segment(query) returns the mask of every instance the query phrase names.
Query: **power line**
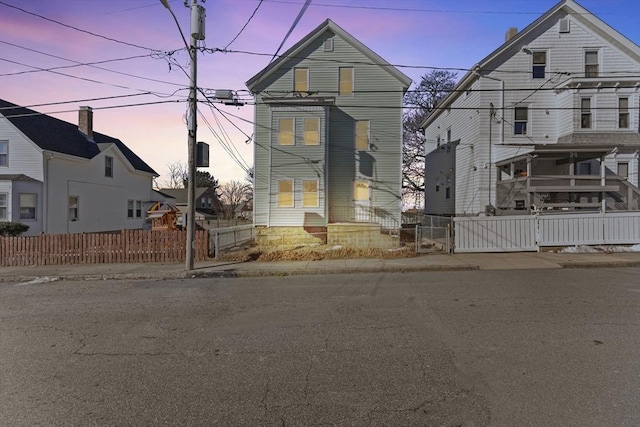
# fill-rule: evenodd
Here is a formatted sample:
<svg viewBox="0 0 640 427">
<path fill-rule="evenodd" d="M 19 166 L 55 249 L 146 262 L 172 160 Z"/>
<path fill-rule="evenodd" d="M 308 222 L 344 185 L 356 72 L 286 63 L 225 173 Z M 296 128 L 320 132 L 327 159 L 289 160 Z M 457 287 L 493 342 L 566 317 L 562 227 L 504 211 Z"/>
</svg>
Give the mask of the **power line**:
<svg viewBox="0 0 640 427">
<path fill-rule="evenodd" d="M 264 0 L 260 0 L 258 4 L 244 25 L 234 38 L 226 45 L 224 49 L 226 50 L 231 44 L 235 42 L 235 41 L 242 33 L 251 21 L 262 4 Z"/>
<path fill-rule="evenodd" d="M 100 110 L 131 107 L 151 105 L 167 103 L 185 102 L 181 100 L 161 100 L 163 101 L 158 101 L 142 103 L 117 105 L 98 107 L 92 107 L 93 110 Z M 3 115 L 4 118 L 29 117 L 31 116 L 48 115 L 70 113 L 74 113 L 78 111 L 74 109 L 75 110 L 63 110 L 44 113 L 36 112 L 25 114 Z M 22 108 L 20 106 L 10 107 L 14 109 L 18 108 Z"/>
<path fill-rule="evenodd" d="M 78 103 L 94 101 L 107 100 L 123 98 L 148 95 L 151 94 L 150 92 L 148 93 L 133 94 L 113 96 L 94 98 L 80 99 L 82 100 L 64 101 L 27 105 L 23 105 L 19 106 L 19 108 L 31 108 L 45 106 L 63 105 L 66 104 Z M 0 110 L 5 110 L 18 108 L 18 107 L 0 107 Z"/>
<path fill-rule="evenodd" d="M 306 0 L 303 6 L 294 20 L 288 31 L 284 37 L 282 41 L 270 61 L 271 64 L 277 56 L 286 41 L 295 28 L 309 6 L 313 0 Z"/>
<path fill-rule="evenodd" d="M 76 27 L 44 16 L 33 12 L 28 11 L 19 7 L 12 5 L 0 0 L 0 4 L 20 11 L 29 15 L 35 16 L 44 20 L 84 33 L 100 38 L 110 41 L 129 46 L 154 52 L 161 52 L 160 50 L 154 49 L 139 45 L 119 40 Z"/>
</svg>

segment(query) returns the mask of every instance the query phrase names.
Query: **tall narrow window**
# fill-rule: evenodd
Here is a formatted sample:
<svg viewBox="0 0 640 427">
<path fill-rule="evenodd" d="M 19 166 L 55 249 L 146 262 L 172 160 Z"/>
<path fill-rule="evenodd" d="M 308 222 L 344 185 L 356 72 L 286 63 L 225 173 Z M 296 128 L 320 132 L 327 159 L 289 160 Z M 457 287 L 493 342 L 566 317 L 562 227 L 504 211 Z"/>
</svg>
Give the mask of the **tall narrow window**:
<svg viewBox="0 0 640 427">
<path fill-rule="evenodd" d="M 352 67 L 340 67 L 339 70 L 339 95 L 353 95 L 354 85 L 354 71 Z"/>
<path fill-rule="evenodd" d="M 439 192 L 441 183 L 440 182 L 440 178 L 436 178 L 435 181 L 435 191 L 438 192 Z"/>
<path fill-rule="evenodd" d="M 629 163 L 627 162 L 622 162 L 617 164 L 617 175 L 626 178 L 628 178 L 629 172 Z"/>
<path fill-rule="evenodd" d="M 294 194 L 293 192 L 294 188 L 294 184 L 293 180 L 278 180 L 278 188 L 277 203 L 278 207 L 294 207 Z"/>
<path fill-rule="evenodd" d="M 135 211 L 136 218 L 142 218 L 142 201 L 138 201 L 140 200 L 136 201 L 136 213 Z"/>
<path fill-rule="evenodd" d="M 318 180 L 303 180 L 303 207 L 319 207 L 318 190 Z"/>
<path fill-rule="evenodd" d="M 448 128 L 446 132 L 447 141 L 446 141 L 447 143 L 451 142 L 452 133 L 451 128 Z"/>
<path fill-rule="evenodd" d="M 446 178 L 445 199 L 450 199 L 451 193 L 451 179 L 448 175 Z"/>
<path fill-rule="evenodd" d="M 319 128 L 320 122 L 318 118 L 304 118 L 304 145 L 320 145 Z"/>
<path fill-rule="evenodd" d="M 19 196 L 20 218 L 22 220 L 36 220 L 37 200 L 37 194 L 29 193 L 21 193 Z"/>
<path fill-rule="evenodd" d="M 592 128 L 592 119 L 591 102 L 591 98 L 581 98 L 581 106 L 580 110 L 581 114 L 581 129 L 588 129 Z"/>
<path fill-rule="evenodd" d="M 309 68 L 294 68 L 294 92 L 309 92 Z"/>
<path fill-rule="evenodd" d="M 545 78 L 546 72 L 546 51 L 538 51 L 537 52 L 533 52 L 532 57 L 532 78 L 537 79 Z"/>
<path fill-rule="evenodd" d="M 514 135 L 527 135 L 528 113 L 528 107 L 515 107 L 514 112 Z"/>
<path fill-rule="evenodd" d="M 135 215 L 134 209 L 135 201 L 133 200 L 128 200 L 127 203 L 127 218 L 131 219 L 135 217 L 134 215 Z"/>
<path fill-rule="evenodd" d="M 278 144 L 281 145 L 294 145 L 294 118 L 283 118 L 279 119 L 279 123 Z"/>
<path fill-rule="evenodd" d="M 369 182 L 362 180 L 356 180 L 354 183 L 354 201 L 367 201 L 370 199 L 370 195 Z"/>
<path fill-rule="evenodd" d="M 356 120 L 355 125 L 355 150 L 369 150 L 370 135 L 369 133 L 370 129 L 370 125 L 369 120 Z"/>
<path fill-rule="evenodd" d="M 68 220 L 71 221 L 77 221 L 79 218 L 79 197 L 77 196 L 69 196 L 68 201 Z"/>
<path fill-rule="evenodd" d="M 0 193 L 0 221 L 6 221 L 8 218 L 7 210 L 8 206 L 8 193 Z"/>
<path fill-rule="evenodd" d="M 107 156 L 105 156 L 105 177 L 113 177 L 113 157 Z"/>
<path fill-rule="evenodd" d="M 7 140 L 3 140 L 1 141 L 0 142 L 0 167 L 7 167 L 8 165 L 8 142 Z"/>
<path fill-rule="evenodd" d="M 618 98 L 618 128 L 625 129 L 629 128 L 629 98 Z"/>
<path fill-rule="evenodd" d="M 329 52 L 334 50 L 334 39 L 332 38 L 327 38 L 324 42 L 324 50 L 325 52 Z"/>
<path fill-rule="evenodd" d="M 585 51 L 585 77 L 598 77 L 599 73 L 598 54 L 597 49 L 592 51 Z"/>
<path fill-rule="evenodd" d="M 441 145 L 441 137 L 439 134 L 436 139 L 436 145 L 437 143 L 436 147 L 439 148 Z"/>
</svg>

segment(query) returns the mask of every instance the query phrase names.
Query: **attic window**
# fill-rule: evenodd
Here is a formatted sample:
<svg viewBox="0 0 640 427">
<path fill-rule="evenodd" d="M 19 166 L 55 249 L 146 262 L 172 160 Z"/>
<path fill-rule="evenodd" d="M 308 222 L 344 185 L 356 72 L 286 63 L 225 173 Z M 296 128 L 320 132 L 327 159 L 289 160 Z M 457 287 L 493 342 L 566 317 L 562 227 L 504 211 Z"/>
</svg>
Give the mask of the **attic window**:
<svg viewBox="0 0 640 427">
<path fill-rule="evenodd" d="M 569 33 L 570 31 L 570 22 L 568 18 L 564 18 L 559 20 L 559 33 Z"/>
<path fill-rule="evenodd" d="M 105 156 L 105 177 L 113 177 L 113 157 L 107 156 Z"/>
<path fill-rule="evenodd" d="M 326 52 L 330 52 L 334 50 L 334 42 L 333 38 L 327 38 L 324 42 L 324 51 Z"/>
</svg>

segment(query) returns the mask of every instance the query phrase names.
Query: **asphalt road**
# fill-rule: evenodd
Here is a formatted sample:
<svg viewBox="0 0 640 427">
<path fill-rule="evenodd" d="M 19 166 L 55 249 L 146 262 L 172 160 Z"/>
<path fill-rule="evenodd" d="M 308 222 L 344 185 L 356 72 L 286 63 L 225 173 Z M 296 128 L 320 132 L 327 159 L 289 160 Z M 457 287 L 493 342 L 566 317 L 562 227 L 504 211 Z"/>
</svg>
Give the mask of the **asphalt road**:
<svg viewBox="0 0 640 427">
<path fill-rule="evenodd" d="M 406 273 L 129 282 L 114 281 L 31 283 L 0 283 L 0 424 L 12 426 L 53 425 L 253 425 L 602 426 L 640 426 L 640 268 Z"/>
</svg>

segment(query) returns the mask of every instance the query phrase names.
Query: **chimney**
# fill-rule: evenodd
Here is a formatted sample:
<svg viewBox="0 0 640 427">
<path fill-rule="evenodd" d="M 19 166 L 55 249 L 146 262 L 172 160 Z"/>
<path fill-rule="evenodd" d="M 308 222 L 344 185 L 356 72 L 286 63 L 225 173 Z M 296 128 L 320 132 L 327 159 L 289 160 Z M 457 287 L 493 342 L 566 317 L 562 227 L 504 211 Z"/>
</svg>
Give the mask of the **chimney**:
<svg viewBox="0 0 640 427">
<path fill-rule="evenodd" d="M 505 35 L 505 42 L 509 41 L 512 38 L 518 33 L 518 29 L 515 27 L 510 27 L 507 31 Z"/>
<path fill-rule="evenodd" d="M 93 140 L 93 115 L 92 108 L 88 106 L 81 106 L 79 112 L 79 123 L 78 127 L 80 131 L 88 137 L 88 139 Z"/>
</svg>

